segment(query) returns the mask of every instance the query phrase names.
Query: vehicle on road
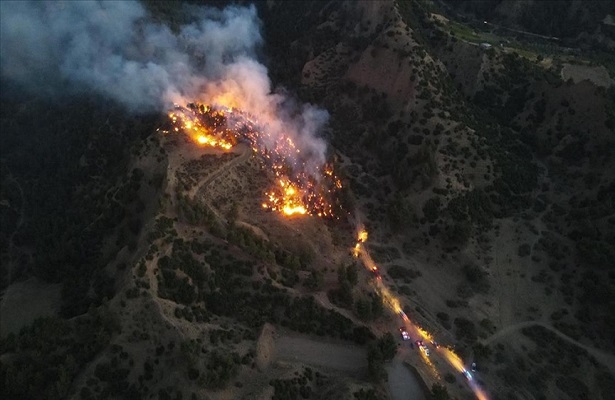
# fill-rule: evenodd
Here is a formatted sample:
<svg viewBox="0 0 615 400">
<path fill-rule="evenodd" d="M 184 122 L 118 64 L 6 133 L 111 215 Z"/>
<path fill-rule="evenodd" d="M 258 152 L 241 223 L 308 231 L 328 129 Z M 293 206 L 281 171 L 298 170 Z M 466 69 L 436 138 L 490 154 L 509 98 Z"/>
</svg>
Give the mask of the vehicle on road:
<svg viewBox="0 0 615 400">
<path fill-rule="evenodd" d="M 472 372 L 476 372 L 476 364 L 474 361 L 471 365 L 471 370 Z"/>
<path fill-rule="evenodd" d="M 469 381 L 473 380 L 473 376 L 472 376 L 471 372 L 465 369 L 462 370 L 463 374 L 467 379 Z"/>
<path fill-rule="evenodd" d="M 424 343 L 422 340 L 418 340 L 415 342 L 417 346 L 425 355 L 425 356 L 429 357 L 430 353 L 429 349 L 428 348 Z"/>
<path fill-rule="evenodd" d="M 410 336 L 409 334 L 404 327 L 400 327 L 399 329 L 402 339 L 403 340 L 405 341 L 410 340 Z"/>
</svg>

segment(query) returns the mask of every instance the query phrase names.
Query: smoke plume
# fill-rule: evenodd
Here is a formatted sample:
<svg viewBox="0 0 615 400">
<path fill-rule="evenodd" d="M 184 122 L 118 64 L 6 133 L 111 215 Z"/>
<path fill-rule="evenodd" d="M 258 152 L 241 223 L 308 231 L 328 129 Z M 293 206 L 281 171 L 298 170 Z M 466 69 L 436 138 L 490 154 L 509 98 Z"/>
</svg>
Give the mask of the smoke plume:
<svg viewBox="0 0 615 400">
<path fill-rule="evenodd" d="M 309 158 L 307 165 L 321 165 L 324 161 L 326 144 L 316 136 L 328 119 L 327 112 L 307 104 L 300 104 L 281 92 L 274 92 L 265 66 L 256 60 L 257 49 L 264 44 L 255 7 L 230 6 L 223 9 L 190 7 L 191 22 L 172 30 L 168 26 L 154 21 L 140 2 L 111 1 L 107 2 L 69 1 L 44 2 L 36 1 L 0 2 L 0 54 L 2 78 L 14 81 L 26 90 L 52 95 L 58 95 L 84 90 L 91 90 L 118 101 L 134 112 L 166 111 L 176 104 L 184 105 L 191 102 L 237 107 L 257 117 L 273 137 L 284 134 L 292 138 L 301 150 L 303 158 Z"/>
</svg>

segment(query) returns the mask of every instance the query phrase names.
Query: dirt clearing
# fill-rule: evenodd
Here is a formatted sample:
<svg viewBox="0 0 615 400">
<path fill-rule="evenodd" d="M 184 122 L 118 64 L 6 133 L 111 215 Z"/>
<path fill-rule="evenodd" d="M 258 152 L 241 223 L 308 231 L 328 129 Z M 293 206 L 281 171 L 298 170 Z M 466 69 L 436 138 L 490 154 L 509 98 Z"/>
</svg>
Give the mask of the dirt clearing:
<svg viewBox="0 0 615 400">
<path fill-rule="evenodd" d="M 571 79 L 576 83 L 584 80 L 588 80 L 598 86 L 607 87 L 613 85 L 615 81 L 610 77 L 607 69 L 603 66 L 590 66 L 569 64 L 565 64 L 561 71 L 561 76 L 564 81 Z"/>
<path fill-rule="evenodd" d="M 298 362 L 318 367 L 322 367 L 355 375 L 365 373 L 367 366 L 367 355 L 365 349 L 349 344 L 335 343 L 317 340 L 306 336 L 292 335 L 284 334 L 275 339 L 275 360 L 291 362 Z"/>
</svg>

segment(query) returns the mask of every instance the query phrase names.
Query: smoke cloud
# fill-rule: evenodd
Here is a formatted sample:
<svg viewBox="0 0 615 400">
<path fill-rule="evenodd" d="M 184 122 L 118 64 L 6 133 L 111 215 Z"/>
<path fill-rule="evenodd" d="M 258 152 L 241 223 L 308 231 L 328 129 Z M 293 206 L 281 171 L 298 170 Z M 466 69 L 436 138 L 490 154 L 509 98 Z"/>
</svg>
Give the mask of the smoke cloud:
<svg viewBox="0 0 615 400">
<path fill-rule="evenodd" d="M 300 104 L 280 91 L 274 93 L 266 67 L 257 60 L 256 54 L 263 41 L 260 31 L 260 24 L 255 7 L 230 6 L 223 9 L 195 7 L 188 9 L 193 21 L 173 31 L 165 25 L 154 21 L 140 2 L 111 1 L 107 2 L 69 1 L 44 2 L 36 1 L 0 2 L 0 58 L 2 78 L 18 82 L 25 90 L 52 95 L 59 95 L 82 90 L 91 90 L 118 101 L 134 112 L 166 111 L 176 104 L 184 105 L 194 101 L 236 107 L 257 117 L 274 138 L 282 134 L 288 135 L 299 147 L 308 165 L 321 165 L 325 160 L 326 145 L 317 135 L 328 119 L 327 112 L 307 104 Z"/>
</svg>

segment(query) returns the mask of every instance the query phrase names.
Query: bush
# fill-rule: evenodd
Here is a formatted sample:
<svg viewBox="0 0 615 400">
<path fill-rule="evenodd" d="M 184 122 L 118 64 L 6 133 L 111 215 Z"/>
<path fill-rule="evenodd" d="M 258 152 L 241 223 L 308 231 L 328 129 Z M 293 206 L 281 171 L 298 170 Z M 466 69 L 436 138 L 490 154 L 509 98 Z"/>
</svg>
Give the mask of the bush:
<svg viewBox="0 0 615 400">
<path fill-rule="evenodd" d="M 439 215 L 440 201 L 440 197 L 433 197 L 426 201 L 423 207 L 423 213 L 425 217 L 429 222 L 434 223 L 437 219 Z"/>
<path fill-rule="evenodd" d="M 471 343 L 476 341 L 477 337 L 476 333 L 476 329 L 473 323 L 469 320 L 460 317 L 454 319 L 454 324 L 456 328 L 456 333 L 457 339 L 466 341 Z"/>
<path fill-rule="evenodd" d="M 473 347 L 474 355 L 477 362 L 484 362 L 488 361 L 492 353 L 492 351 L 489 347 L 484 345 L 480 343 L 476 343 Z"/>
<path fill-rule="evenodd" d="M 471 237 L 472 231 L 472 226 L 468 221 L 464 220 L 462 221 L 456 221 L 451 225 L 447 227 L 446 232 L 446 238 L 453 244 L 465 245 Z"/>
<path fill-rule="evenodd" d="M 490 285 L 488 278 L 488 274 L 484 270 L 477 266 L 473 264 L 467 264 L 463 266 L 463 271 L 466 278 L 470 284 L 471 288 L 476 291 L 481 293 L 485 293 L 489 291 Z"/>
<path fill-rule="evenodd" d="M 585 383 L 576 378 L 572 376 L 559 376 L 555 382 L 557 387 L 572 398 L 582 400 L 590 399 L 589 390 Z"/>
<path fill-rule="evenodd" d="M 225 387 L 232 378 L 236 375 L 238 366 L 238 358 L 235 353 L 229 354 L 216 349 L 214 349 L 207 357 L 204 364 L 205 369 L 198 379 L 198 383 L 202 386 L 211 389 L 220 389 Z"/>
<path fill-rule="evenodd" d="M 358 390 L 360 391 L 354 392 L 354 396 L 355 400 L 377 400 L 381 398 L 379 397 L 374 389 L 369 389 L 367 390 L 363 389 Z"/>
<path fill-rule="evenodd" d="M 442 325 L 445 329 L 450 329 L 452 326 L 448 314 L 444 312 L 438 312 L 436 315 Z"/>
<path fill-rule="evenodd" d="M 408 228 L 416 219 L 415 213 L 411 206 L 401 195 L 397 194 L 393 200 L 388 204 L 387 213 L 389 222 L 393 231 L 398 232 Z"/>
<path fill-rule="evenodd" d="M 25 399 L 30 398 L 61 399 L 68 397 L 72 381 L 97 354 L 109 345 L 112 337 L 119 329 L 115 316 L 105 309 L 95 309 L 78 319 L 67 321 L 52 317 L 37 319 L 28 327 L 23 329 L 16 338 L 10 336 L 2 342 L 2 352 L 15 352 L 21 354 L 19 358 L 9 359 L 0 363 L 0 376 L 4 381 L 3 392 L 5 398 Z M 96 374 L 103 379 L 112 379 L 120 381 L 127 371 L 123 369 L 110 369 L 106 363 L 100 363 L 96 369 Z"/>
<path fill-rule="evenodd" d="M 435 383 L 432 386 L 431 392 L 429 396 L 430 400 L 446 400 L 450 399 L 447 388 L 441 384 Z"/>
<path fill-rule="evenodd" d="M 401 279 L 406 283 L 410 283 L 416 278 L 422 276 L 421 272 L 417 270 L 409 268 L 399 265 L 393 265 L 387 268 L 387 273 L 391 278 L 396 279 Z"/>
<path fill-rule="evenodd" d="M 525 243 L 526 244 L 521 244 L 518 248 L 518 255 L 521 257 L 526 257 L 530 255 L 531 253 L 531 248 L 529 244 Z"/>
</svg>

